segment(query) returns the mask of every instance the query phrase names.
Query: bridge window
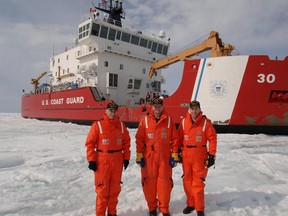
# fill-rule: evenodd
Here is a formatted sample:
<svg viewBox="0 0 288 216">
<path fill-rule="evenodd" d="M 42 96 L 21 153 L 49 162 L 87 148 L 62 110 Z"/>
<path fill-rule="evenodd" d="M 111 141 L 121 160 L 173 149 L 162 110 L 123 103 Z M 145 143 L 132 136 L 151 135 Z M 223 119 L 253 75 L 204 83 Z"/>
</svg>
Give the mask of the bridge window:
<svg viewBox="0 0 288 216">
<path fill-rule="evenodd" d="M 157 48 L 157 44 L 158 43 L 154 42 L 152 44 L 152 49 L 151 50 L 152 52 L 156 52 Z"/>
<path fill-rule="evenodd" d="M 158 44 L 157 53 L 162 54 L 163 45 L 162 44 Z"/>
<path fill-rule="evenodd" d="M 131 35 L 127 33 L 123 32 L 122 31 L 122 36 L 121 40 L 125 42 L 128 42 L 129 44 L 130 40 Z"/>
<path fill-rule="evenodd" d="M 116 39 L 119 40 L 121 39 L 121 34 L 122 32 L 121 31 L 117 31 Z"/>
<path fill-rule="evenodd" d="M 93 23 L 92 28 L 91 34 L 97 36 L 99 35 L 100 25 L 95 23 Z"/>
<path fill-rule="evenodd" d="M 115 39 L 116 34 L 116 30 L 111 28 L 110 27 L 109 32 L 108 39 L 114 41 Z"/>
<path fill-rule="evenodd" d="M 167 55 L 168 53 L 168 46 L 164 46 L 163 49 L 162 55 L 163 53 L 163 55 Z"/>
<path fill-rule="evenodd" d="M 146 49 L 148 42 L 148 40 L 143 38 L 141 38 L 140 41 L 140 46 L 145 47 Z"/>
<path fill-rule="evenodd" d="M 139 44 L 139 40 L 140 38 L 138 36 L 132 35 L 131 42 L 132 44 L 137 45 Z"/>
<path fill-rule="evenodd" d="M 151 49 L 152 43 L 150 40 L 148 43 L 148 47 L 146 48 Z"/>
<path fill-rule="evenodd" d="M 101 26 L 100 37 L 105 38 L 107 38 L 108 32 L 108 27 L 104 26 Z"/>
</svg>

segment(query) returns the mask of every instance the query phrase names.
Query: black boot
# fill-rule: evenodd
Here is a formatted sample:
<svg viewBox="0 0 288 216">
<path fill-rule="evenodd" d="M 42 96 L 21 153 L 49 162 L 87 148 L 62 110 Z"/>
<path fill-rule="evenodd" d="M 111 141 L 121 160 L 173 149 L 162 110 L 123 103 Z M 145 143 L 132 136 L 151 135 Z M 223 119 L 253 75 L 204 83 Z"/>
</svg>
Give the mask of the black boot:
<svg viewBox="0 0 288 216">
<path fill-rule="evenodd" d="M 195 210 L 196 209 L 190 206 L 188 206 L 183 210 L 183 214 L 188 214 Z"/>
<path fill-rule="evenodd" d="M 163 216 L 170 216 L 170 214 L 168 213 L 162 213 Z"/>
<path fill-rule="evenodd" d="M 158 211 L 154 210 L 149 212 L 149 216 L 157 216 L 157 212 Z"/>
<path fill-rule="evenodd" d="M 115 214 L 109 214 L 106 216 L 118 216 Z"/>
<path fill-rule="evenodd" d="M 205 216 L 204 212 L 202 211 L 197 211 L 197 216 Z"/>
</svg>

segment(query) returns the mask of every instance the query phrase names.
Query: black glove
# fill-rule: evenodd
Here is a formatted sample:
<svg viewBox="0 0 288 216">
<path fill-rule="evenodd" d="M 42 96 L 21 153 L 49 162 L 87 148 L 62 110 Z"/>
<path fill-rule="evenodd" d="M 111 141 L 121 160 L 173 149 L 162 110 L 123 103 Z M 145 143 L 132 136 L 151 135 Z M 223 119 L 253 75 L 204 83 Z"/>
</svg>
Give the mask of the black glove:
<svg viewBox="0 0 288 216">
<path fill-rule="evenodd" d="M 94 171 L 94 173 L 97 169 L 97 165 L 95 161 L 90 161 L 88 167 L 89 169 Z"/>
<path fill-rule="evenodd" d="M 215 163 L 215 156 L 208 153 L 208 157 L 205 163 L 205 166 L 208 168 L 214 165 Z"/>
<path fill-rule="evenodd" d="M 182 163 L 182 149 L 178 149 L 179 164 L 180 163 Z"/>
<path fill-rule="evenodd" d="M 123 164 L 124 162 L 124 170 L 126 170 L 129 164 L 129 160 L 124 160 Z"/>
</svg>

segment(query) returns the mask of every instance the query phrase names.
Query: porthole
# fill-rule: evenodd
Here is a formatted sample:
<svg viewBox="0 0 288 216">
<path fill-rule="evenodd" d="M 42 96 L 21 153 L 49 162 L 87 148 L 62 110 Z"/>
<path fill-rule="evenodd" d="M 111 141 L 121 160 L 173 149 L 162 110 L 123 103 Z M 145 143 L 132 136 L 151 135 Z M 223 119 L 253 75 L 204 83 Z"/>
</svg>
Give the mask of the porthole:
<svg viewBox="0 0 288 216">
<path fill-rule="evenodd" d="M 208 61 L 207 66 L 209 69 L 213 68 L 214 64 L 213 66 L 213 63 L 209 62 Z"/>
</svg>

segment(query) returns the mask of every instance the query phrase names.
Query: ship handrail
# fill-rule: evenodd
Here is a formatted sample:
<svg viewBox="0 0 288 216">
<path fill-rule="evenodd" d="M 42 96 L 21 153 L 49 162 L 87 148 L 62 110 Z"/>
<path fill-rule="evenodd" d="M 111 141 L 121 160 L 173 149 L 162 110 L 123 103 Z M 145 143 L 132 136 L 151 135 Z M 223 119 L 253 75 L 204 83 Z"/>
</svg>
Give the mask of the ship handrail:
<svg viewBox="0 0 288 216">
<path fill-rule="evenodd" d="M 125 107 L 122 112 L 119 116 L 120 121 L 123 117 L 130 104 L 131 100 L 132 99 L 128 99 L 126 103 Z"/>
</svg>

